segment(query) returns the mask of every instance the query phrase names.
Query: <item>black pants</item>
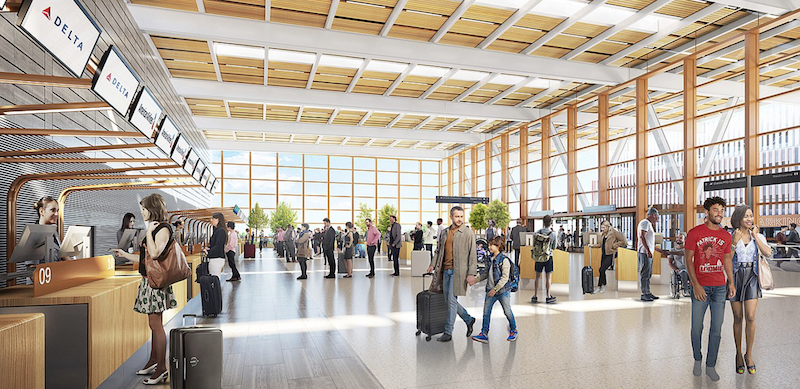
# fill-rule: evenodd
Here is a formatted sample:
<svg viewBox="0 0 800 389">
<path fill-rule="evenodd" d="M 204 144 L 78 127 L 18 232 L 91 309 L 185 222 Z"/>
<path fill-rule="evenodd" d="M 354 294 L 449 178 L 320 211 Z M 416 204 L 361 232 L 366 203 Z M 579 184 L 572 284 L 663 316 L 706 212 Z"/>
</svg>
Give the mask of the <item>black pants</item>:
<svg viewBox="0 0 800 389">
<path fill-rule="evenodd" d="M 231 269 L 233 273 L 233 274 L 232 278 L 236 278 L 236 279 L 240 278 L 240 274 L 237 268 L 235 258 L 235 252 L 233 251 L 229 251 L 225 254 L 227 255 L 228 264 Z"/>
<path fill-rule="evenodd" d="M 599 272 L 599 277 L 598 286 L 603 286 L 607 285 L 606 271 L 612 266 L 613 262 L 613 253 L 608 255 L 603 255 L 602 258 L 600 267 Z"/>
<path fill-rule="evenodd" d="M 286 257 L 287 261 L 295 261 L 296 259 L 296 249 L 294 241 L 288 241 L 284 243 L 285 245 Z"/>
<path fill-rule="evenodd" d="M 514 249 L 515 255 L 514 259 L 517 267 L 518 269 L 519 267 L 520 261 L 521 249 L 520 248 L 516 248 Z"/>
<path fill-rule="evenodd" d="M 307 267 L 307 262 L 306 264 L 307 258 L 300 257 L 296 258 L 298 259 L 300 265 L 301 271 L 301 276 L 305 278 L 306 277 Z"/>
<path fill-rule="evenodd" d="M 370 271 L 369 274 L 373 275 L 375 274 L 375 270 L 374 257 L 377 247 L 375 246 L 367 246 L 367 254 L 370 267 Z"/>
<path fill-rule="evenodd" d="M 391 246 L 387 246 L 387 256 L 389 261 L 393 261 L 393 251 Z"/>
<path fill-rule="evenodd" d="M 430 252 L 430 257 L 432 261 L 433 255 L 433 244 L 425 244 L 425 250 L 426 250 Z"/>
<path fill-rule="evenodd" d="M 332 249 L 323 249 L 323 252 L 329 266 L 329 276 L 333 277 L 336 273 L 336 264 L 334 254 L 334 250 Z"/>
<path fill-rule="evenodd" d="M 394 264 L 393 262 L 394 268 L 394 274 L 398 275 L 400 274 L 399 267 L 399 260 L 400 248 L 396 247 L 390 247 L 392 254 L 393 259 L 394 257 Z"/>
<path fill-rule="evenodd" d="M 413 250 L 418 251 L 424 250 L 423 249 L 424 245 L 421 243 L 415 243 L 413 249 Z"/>
</svg>

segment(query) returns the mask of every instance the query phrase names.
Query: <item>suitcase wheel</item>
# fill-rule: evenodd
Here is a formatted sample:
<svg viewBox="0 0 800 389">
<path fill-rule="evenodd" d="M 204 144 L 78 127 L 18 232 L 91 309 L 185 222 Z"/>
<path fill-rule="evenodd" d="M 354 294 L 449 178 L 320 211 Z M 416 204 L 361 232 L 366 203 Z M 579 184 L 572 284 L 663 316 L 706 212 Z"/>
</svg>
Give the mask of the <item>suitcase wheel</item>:
<svg viewBox="0 0 800 389">
<path fill-rule="evenodd" d="M 431 340 L 431 336 L 427 336 L 426 339 L 426 341 L 430 341 Z"/>
<path fill-rule="evenodd" d="M 421 334 L 421 330 L 417 330 L 416 335 L 417 336 L 419 336 Z"/>
</svg>

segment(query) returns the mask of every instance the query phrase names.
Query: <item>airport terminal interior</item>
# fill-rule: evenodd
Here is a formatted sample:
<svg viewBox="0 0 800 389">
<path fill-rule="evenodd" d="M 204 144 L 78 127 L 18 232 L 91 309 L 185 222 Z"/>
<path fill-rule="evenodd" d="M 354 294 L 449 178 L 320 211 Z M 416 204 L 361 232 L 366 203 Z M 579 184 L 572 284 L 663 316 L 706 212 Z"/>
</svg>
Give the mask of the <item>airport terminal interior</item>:
<svg viewBox="0 0 800 389">
<path fill-rule="evenodd" d="M 0 389 L 263 388 L 705 388 L 800 388 L 800 125 L 800 0 L 0 0 L 0 191 L 6 199 L 0 205 Z"/>
</svg>

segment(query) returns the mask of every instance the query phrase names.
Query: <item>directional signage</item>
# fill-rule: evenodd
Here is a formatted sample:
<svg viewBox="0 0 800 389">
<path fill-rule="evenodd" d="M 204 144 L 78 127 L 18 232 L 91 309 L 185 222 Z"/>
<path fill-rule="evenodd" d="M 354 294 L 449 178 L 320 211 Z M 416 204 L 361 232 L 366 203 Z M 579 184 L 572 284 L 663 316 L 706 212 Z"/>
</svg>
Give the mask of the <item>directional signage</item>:
<svg viewBox="0 0 800 389">
<path fill-rule="evenodd" d="M 470 197 L 448 196 L 436 196 L 436 203 L 441 203 L 474 204 L 479 204 L 477 203 L 485 204 L 489 203 L 489 197 Z"/>
<path fill-rule="evenodd" d="M 98 69 L 95 73 L 92 84 L 92 90 L 102 98 L 113 108 L 123 116 L 127 117 L 129 108 L 138 88 L 140 84 L 140 80 L 113 45 L 105 53 L 100 62 Z"/>
<path fill-rule="evenodd" d="M 70 71 L 75 77 L 81 77 L 92 54 L 94 48 L 102 31 L 77 0 L 25 0 L 21 6 L 17 24 L 24 31 L 48 51 Z"/>
<path fill-rule="evenodd" d="M 616 207 L 615 203 L 610 205 L 588 206 L 584 207 L 583 212 L 586 213 L 593 213 L 614 212 L 616 211 Z"/>
<path fill-rule="evenodd" d="M 737 178 L 728 179 L 713 181 L 708 181 L 704 182 L 704 191 L 709 191 L 730 189 L 745 188 L 747 185 L 747 177 L 739 177 Z"/>
<path fill-rule="evenodd" d="M 206 166 L 203 160 L 198 158 L 198 162 L 196 167 L 193 173 L 193 177 L 199 182 L 202 184 L 203 173 L 206 168 Z"/>
<path fill-rule="evenodd" d="M 758 186 L 773 185 L 800 182 L 800 171 L 790 171 L 792 172 L 787 172 L 764 174 L 752 177 L 752 186 Z"/>
<path fill-rule="evenodd" d="M 162 107 L 155 100 L 147 88 L 141 88 L 140 92 L 134 102 L 133 108 L 130 115 L 129 121 L 135 128 L 148 137 L 152 139 L 155 135 L 155 131 L 159 122 L 159 119 L 163 111 Z"/>
<path fill-rule="evenodd" d="M 184 166 L 188 155 L 191 150 L 191 147 L 184 135 L 181 134 L 175 144 L 171 157 L 179 166 Z"/>
<path fill-rule="evenodd" d="M 218 179 L 214 179 L 211 191 L 212 194 L 215 194 L 219 185 L 220 181 Z"/>
<path fill-rule="evenodd" d="M 195 150 L 196 149 L 191 149 L 186 158 L 186 161 L 184 165 L 184 169 L 188 174 L 192 175 L 199 160 L 199 156 Z"/>
<path fill-rule="evenodd" d="M 167 156 L 171 156 L 173 147 L 175 144 L 180 134 L 177 128 L 169 117 L 165 117 L 161 125 L 160 130 L 154 141 L 156 146 L 164 152 Z"/>
<path fill-rule="evenodd" d="M 211 173 L 209 168 L 207 168 L 202 172 L 202 176 L 201 185 L 206 186 L 207 186 L 209 182 L 211 177 Z"/>
</svg>

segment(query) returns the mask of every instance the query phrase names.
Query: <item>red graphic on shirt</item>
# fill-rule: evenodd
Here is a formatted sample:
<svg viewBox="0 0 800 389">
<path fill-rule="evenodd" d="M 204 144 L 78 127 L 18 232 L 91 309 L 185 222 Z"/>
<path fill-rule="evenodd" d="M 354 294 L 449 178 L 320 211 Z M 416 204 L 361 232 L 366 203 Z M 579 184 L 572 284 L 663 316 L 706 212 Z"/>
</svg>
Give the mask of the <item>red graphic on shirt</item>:
<svg viewBox="0 0 800 389">
<path fill-rule="evenodd" d="M 698 265 L 698 271 L 701 273 L 715 273 L 724 271 L 723 262 L 723 252 L 722 248 L 725 242 L 713 236 L 700 239 L 697 244 L 697 248 L 701 250 L 700 261 Z"/>
<path fill-rule="evenodd" d="M 51 7 L 48 7 L 42 11 L 43 15 L 49 20 L 51 20 Z"/>
</svg>

